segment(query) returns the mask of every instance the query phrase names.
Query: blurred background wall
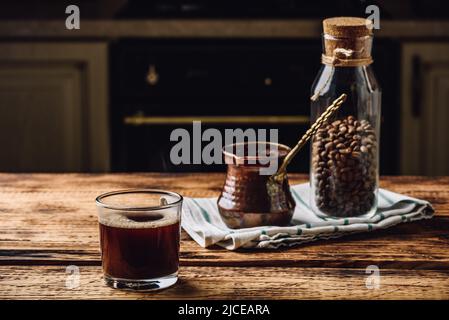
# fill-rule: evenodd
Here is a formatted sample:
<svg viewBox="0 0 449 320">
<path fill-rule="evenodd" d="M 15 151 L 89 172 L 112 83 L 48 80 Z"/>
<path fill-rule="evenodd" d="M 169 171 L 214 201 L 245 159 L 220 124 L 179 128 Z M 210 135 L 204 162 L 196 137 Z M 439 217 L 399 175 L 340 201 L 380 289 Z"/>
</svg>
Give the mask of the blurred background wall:
<svg viewBox="0 0 449 320">
<path fill-rule="evenodd" d="M 381 9 L 381 29 L 375 32 L 374 69 L 383 89 L 381 140 L 381 174 L 449 175 L 449 8 L 445 1 L 428 0 L 368 1 L 354 0 L 305 2 L 300 0 L 218 1 L 190 0 L 140 1 L 124 0 L 104 1 L 8 0 L 0 2 L 0 171 L 21 172 L 190 171 L 221 171 L 224 167 L 197 165 L 173 166 L 168 157 L 173 143 L 169 138 L 173 129 L 180 127 L 191 130 L 193 120 L 201 120 L 204 128 L 277 128 L 280 142 L 291 146 L 308 127 L 310 88 L 320 67 L 321 45 L 321 19 L 332 16 L 368 16 L 364 10 L 372 3 Z M 77 4 L 81 14 L 81 29 L 67 30 L 65 9 L 68 4 Z M 309 154 L 305 151 L 293 162 L 292 171 L 308 172 Z"/>
</svg>

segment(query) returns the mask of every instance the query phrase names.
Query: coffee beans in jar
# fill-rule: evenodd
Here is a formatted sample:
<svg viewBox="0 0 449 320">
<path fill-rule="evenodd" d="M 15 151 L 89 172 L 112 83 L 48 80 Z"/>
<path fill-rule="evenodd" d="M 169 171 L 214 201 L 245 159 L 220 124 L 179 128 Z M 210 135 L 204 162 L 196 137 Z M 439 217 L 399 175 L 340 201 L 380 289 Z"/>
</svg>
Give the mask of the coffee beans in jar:
<svg viewBox="0 0 449 320">
<path fill-rule="evenodd" d="M 313 194 L 315 205 L 319 210 L 327 215 L 341 217 L 359 216 L 368 212 L 374 207 L 376 199 L 377 181 L 377 142 L 376 131 L 367 120 L 357 120 L 353 115 L 324 124 L 316 133 L 312 145 L 312 178 Z"/>
<path fill-rule="evenodd" d="M 381 104 L 381 88 L 377 81 L 372 67 L 373 61 L 371 54 L 374 28 L 366 28 L 373 23 L 370 19 L 350 17 L 336 17 L 323 20 L 323 39 L 322 66 L 311 88 L 311 121 L 315 121 L 331 100 L 345 92 L 347 98 L 337 119 L 330 121 L 314 136 L 311 149 L 311 205 L 316 214 L 322 217 L 330 216 L 341 217 L 368 215 L 375 212 L 377 203 L 377 185 L 379 168 L 378 164 Z"/>
</svg>

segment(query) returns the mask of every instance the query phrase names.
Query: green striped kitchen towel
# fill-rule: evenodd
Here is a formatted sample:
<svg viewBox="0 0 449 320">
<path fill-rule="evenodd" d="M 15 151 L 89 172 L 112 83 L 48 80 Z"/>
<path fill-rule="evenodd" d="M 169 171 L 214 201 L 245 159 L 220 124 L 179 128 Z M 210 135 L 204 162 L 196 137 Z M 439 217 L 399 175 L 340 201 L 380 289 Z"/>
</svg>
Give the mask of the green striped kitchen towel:
<svg viewBox="0 0 449 320">
<path fill-rule="evenodd" d="M 234 250 L 238 248 L 265 248 L 269 249 L 292 246 L 321 239 L 328 239 L 340 237 L 348 234 L 364 232 L 387 228 L 402 223 L 432 218 L 434 210 L 429 202 L 399 194 L 383 189 L 379 189 L 378 208 L 376 214 L 369 218 L 343 218 L 339 219 L 323 218 L 316 216 L 308 205 L 309 195 L 309 183 L 291 186 L 292 193 L 296 202 L 296 206 L 291 225 L 285 227 L 269 226 L 239 229 L 230 229 L 226 227 L 219 214 L 216 203 L 217 198 L 185 198 L 183 205 L 182 226 L 187 233 L 202 247 L 206 247 L 216 244 L 230 250 Z"/>
</svg>

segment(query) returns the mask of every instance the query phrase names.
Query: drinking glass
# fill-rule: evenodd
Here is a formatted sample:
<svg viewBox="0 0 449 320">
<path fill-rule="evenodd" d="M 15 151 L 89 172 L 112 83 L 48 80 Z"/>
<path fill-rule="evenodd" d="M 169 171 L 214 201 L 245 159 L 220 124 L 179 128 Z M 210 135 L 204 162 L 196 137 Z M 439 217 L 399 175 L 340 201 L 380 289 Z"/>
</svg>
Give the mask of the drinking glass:
<svg viewBox="0 0 449 320">
<path fill-rule="evenodd" d="M 154 290 L 166 288 L 176 283 L 178 276 L 180 236 L 180 224 L 182 203 L 183 199 L 181 195 L 168 191 L 148 189 L 132 189 L 105 193 L 95 198 L 98 211 L 102 265 L 106 284 L 114 288 L 138 290 Z"/>
</svg>

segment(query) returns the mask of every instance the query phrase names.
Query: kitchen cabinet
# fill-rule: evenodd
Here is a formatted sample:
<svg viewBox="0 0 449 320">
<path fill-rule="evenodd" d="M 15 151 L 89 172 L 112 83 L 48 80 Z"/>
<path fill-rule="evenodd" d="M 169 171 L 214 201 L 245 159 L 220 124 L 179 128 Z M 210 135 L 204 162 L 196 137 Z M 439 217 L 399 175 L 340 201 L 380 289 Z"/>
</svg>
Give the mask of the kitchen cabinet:
<svg viewBox="0 0 449 320">
<path fill-rule="evenodd" d="M 67 42 L 52 43 L 36 42 L 22 43 L 0 43 L 0 144 L 2 149 L 0 155 L 0 171 L 80 172 L 85 171 L 101 172 L 109 170 L 109 161 L 107 95 L 107 45 L 103 43 L 71 43 Z"/>
<path fill-rule="evenodd" d="M 449 43 L 407 43 L 402 46 L 402 96 L 401 129 L 401 173 L 419 175 L 449 175 L 449 47 Z"/>
</svg>

